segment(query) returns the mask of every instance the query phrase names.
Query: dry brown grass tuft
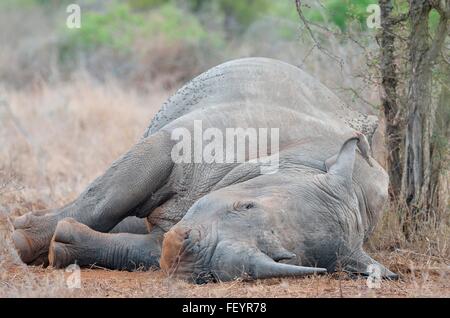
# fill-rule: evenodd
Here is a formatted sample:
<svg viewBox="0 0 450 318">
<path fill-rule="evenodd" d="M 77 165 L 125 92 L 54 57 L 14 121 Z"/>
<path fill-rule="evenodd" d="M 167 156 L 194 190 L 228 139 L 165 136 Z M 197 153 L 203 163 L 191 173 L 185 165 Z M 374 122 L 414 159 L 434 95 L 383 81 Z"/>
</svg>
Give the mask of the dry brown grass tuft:
<svg viewBox="0 0 450 318">
<path fill-rule="evenodd" d="M 81 72 L 70 84 L 61 84 L 50 86 L 44 83 L 30 90 L 16 90 L 0 88 L 0 255 L 0 296 L 70 296 L 67 290 L 63 272 L 47 270 L 30 269 L 22 264 L 10 240 L 12 228 L 10 218 L 32 211 L 60 206 L 74 198 L 93 178 L 99 174 L 117 157 L 131 146 L 141 135 L 152 116 L 166 98 L 169 92 L 153 92 L 143 95 L 121 89 L 112 80 L 105 84 L 100 84 Z"/>
<path fill-rule="evenodd" d="M 82 190 L 92 178 L 100 173 L 117 157 L 131 146 L 141 135 L 152 116 L 167 96 L 166 92 L 152 92 L 145 96 L 129 91 L 122 90 L 113 82 L 99 84 L 81 73 L 69 84 L 62 84 L 50 86 L 44 84 L 38 88 L 26 91 L 0 90 L 0 144 L 2 145 L 0 153 L 0 169 L 5 177 L 14 176 L 13 182 L 4 186 L 0 208 L 12 213 L 22 213 L 26 210 L 57 205 L 72 198 Z M 10 191 L 12 186 L 21 188 Z"/>
<path fill-rule="evenodd" d="M 406 226 L 412 224 L 401 208 L 392 205 L 391 207 L 387 208 L 379 225 L 367 245 L 370 250 L 375 252 L 380 251 L 388 251 L 396 254 L 412 256 L 419 256 L 428 261 L 450 264 L 450 209 L 444 209 L 435 214 L 429 216 L 425 219 L 415 221 L 415 228 Z"/>
</svg>

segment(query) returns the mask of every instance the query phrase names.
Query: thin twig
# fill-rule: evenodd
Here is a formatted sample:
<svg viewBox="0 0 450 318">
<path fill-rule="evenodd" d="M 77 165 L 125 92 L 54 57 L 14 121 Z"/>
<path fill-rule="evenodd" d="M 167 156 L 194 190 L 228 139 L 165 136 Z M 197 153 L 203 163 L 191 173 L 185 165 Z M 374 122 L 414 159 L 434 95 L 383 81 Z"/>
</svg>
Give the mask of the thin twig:
<svg viewBox="0 0 450 318">
<path fill-rule="evenodd" d="M 331 58 L 338 62 L 341 68 L 343 67 L 343 60 L 339 56 L 335 55 L 327 50 L 328 49 L 324 48 L 316 38 L 313 32 L 310 27 L 311 22 L 309 21 L 305 18 L 301 9 L 301 1 L 299 0 L 295 0 L 296 4 L 297 12 L 301 21 L 302 21 L 305 27 L 311 38 L 315 44 L 316 47 Z"/>
<path fill-rule="evenodd" d="M 447 262 L 449 262 L 450 260 L 444 257 L 433 256 L 409 250 L 399 249 L 395 249 L 396 252 L 413 254 L 415 255 L 427 257 L 442 261 Z"/>
<path fill-rule="evenodd" d="M 368 101 L 363 97 L 354 89 L 350 87 L 338 87 L 333 89 L 345 91 L 349 91 L 356 97 L 368 105 L 376 109 L 380 108 L 379 107 L 379 106 L 372 103 Z"/>
</svg>

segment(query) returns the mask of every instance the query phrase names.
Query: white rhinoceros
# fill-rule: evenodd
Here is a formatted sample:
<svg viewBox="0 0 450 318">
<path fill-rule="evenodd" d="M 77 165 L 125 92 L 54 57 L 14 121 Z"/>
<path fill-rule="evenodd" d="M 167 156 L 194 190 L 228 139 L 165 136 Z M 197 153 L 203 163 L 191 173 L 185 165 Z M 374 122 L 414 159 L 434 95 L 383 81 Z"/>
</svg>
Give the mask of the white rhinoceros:
<svg viewBox="0 0 450 318">
<path fill-rule="evenodd" d="M 170 98 L 154 118 L 141 140 L 119 159 L 102 175 L 93 181 L 77 199 L 63 207 L 47 212 L 33 212 L 16 219 L 13 239 L 23 261 L 30 264 L 48 263 L 57 267 L 63 267 L 75 262 L 80 265 L 96 264 L 113 269 L 159 266 L 169 274 L 198 282 L 210 279 L 223 281 L 241 277 L 260 278 L 303 275 L 340 269 L 354 273 L 368 274 L 368 265 L 378 266 L 382 276 L 393 278 L 397 276 L 365 254 L 362 246 L 380 218 L 387 197 L 388 175 L 370 155 L 369 142 L 377 126 L 376 118 L 350 110 L 336 95 L 301 69 L 277 60 L 262 58 L 247 58 L 228 62 L 212 68 L 191 81 Z M 245 147 L 244 162 L 174 162 L 172 149 L 180 142 L 172 136 L 181 129 L 195 135 L 195 122 L 202 124 L 202 129 L 213 128 L 226 134 L 226 128 L 278 129 L 279 138 L 269 137 L 268 156 L 263 158 L 264 153 L 252 153 Z M 273 173 L 264 173 L 264 165 L 276 156 L 278 166 Z M 147 221 L 148 229 L 143 228 L 143 220 Z M 223 145 L 223 153 L 231 151 Z"/>
</svg>

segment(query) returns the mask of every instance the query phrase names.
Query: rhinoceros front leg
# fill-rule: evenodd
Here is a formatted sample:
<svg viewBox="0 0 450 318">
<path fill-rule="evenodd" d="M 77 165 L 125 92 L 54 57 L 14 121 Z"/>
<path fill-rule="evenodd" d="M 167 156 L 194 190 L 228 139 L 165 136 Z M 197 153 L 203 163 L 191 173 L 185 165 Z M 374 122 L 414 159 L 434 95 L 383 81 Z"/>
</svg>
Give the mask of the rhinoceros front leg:
<svg viewBox="0 0 450 318">
<path fill-rule="evenodd" d="M 159 268 L 159 261 L 161 253 L 161 246 L 164 232 L 157 230 L 147 234 L 114 233 L 116 234 L 96 232 L 87 226 L 71 218 L 67 218 L 58 222 L 57 226 L 49 247 L 49 259 L 50 265 L 59 268 L 63 268 L 75 263 L 80 266 L 86 266 L 95 265 L 111 269 L 127 270 Z"/>
<path fill-rule="evenodd" d="M 342 262 L 346 265 L 342 268 L 348 273 L 353 274 L 366 276 L 373 275 L 378 275 L 382 278 L 391 280 L 395 280 L 399 278 L 398 275 L 392 272 L 383 265 L 376 261 L 372 258 L 364 251 L 360 249 L 343 258 Z"/>
<path fill-rule="evenodd" d="M 46 214 L 38 212 L 29 213 L 16 219 L 14 223 L 15 230 L 12 237 L 21 258 L 25 263 L 36 265 L 48 264 L 48 248 L 58 222 L 65 218 L 70 217 L 84 224 L 97 231 L 108 232 L 123 219 L 128 216 L 134 215 L 139 206 L 151 198 L 151 194 L 160 188 L 166 181 L 171 172 L 173 162 L 170 157 L 172 142 L 168 133 L 161 131 L 140 141 L 129 151 L 111 165 L 103 175 L 94 180 L 76 200 L 62 208 Z"/>
</svg>

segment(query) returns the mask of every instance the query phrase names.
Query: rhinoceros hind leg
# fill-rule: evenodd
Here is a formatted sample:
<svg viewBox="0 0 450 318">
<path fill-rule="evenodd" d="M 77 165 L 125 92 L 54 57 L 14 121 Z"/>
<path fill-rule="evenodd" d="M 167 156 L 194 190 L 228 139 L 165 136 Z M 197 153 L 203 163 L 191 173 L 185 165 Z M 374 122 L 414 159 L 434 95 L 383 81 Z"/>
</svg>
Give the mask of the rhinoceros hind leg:
<svg viewBox="0 0 450 318">
<path fill-rule="evenodd" d="M 376 261 L 372 258 L 365 252 L 361 250 L 361 251 L 354 253 L 350 256 L 345 258 L 344 263 L 346 264 L 343 269 L 350 274 L 354 274 L 366 276 L 375 276 L 380 275 L 380 278 L 383 278 L 391 280 L 396 280 L 400 277 L 398 275 L 392 272 L 383 265 Z"/>
<path fill-rule="evenodd" d="M 64 218 L 71 217 L 97 231 L 108 232 L 125 218 L 136 214 L 138 207 L 145 202 L 151 200 L 151 195 L 160 188 L 170 174 L 173 164 L 170 156 L 172 144 L 169 133 L 160 132 L 141 140 L 107 169 L 105 173 L 93 181 L 81 195 L 73 202 L 49 214 L 37 213 L 29 213 L 16 219 L 14 223 L 15 231 L 12 238 L 22 260 L 28 264 L 45 264 L 48 257 L 48 248 L 58 222 Z"/>
<path fill-rule="evenodd" d="M 159 261 L 161 250 L 161 241 L 162 234 L 157 233 L 147 234 L 141 234 L 119 233 L 114 234 L 97 232 L 71 218 L 66 218 L 58 223 L 50 245 L 48 257 L 50 265 L 59 268 L 64 268 L 71 264 L 76 264 L 80 266 L 86 266 L 95 265 L 111 269 L 125 270 L 148 269 L 154 267 L 159 267 Z"/>
</svg>

